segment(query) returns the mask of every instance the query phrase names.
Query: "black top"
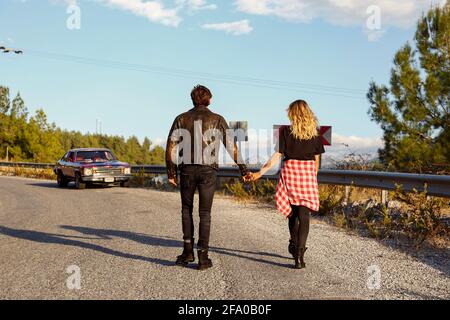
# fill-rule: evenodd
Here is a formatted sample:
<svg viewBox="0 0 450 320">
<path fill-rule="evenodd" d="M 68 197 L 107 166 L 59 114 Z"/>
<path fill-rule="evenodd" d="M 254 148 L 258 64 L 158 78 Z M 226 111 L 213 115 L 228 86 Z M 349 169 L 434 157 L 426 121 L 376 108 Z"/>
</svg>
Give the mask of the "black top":
<svg viewBox="0 0 450 320">
<path fill-rule="evenodd" d="M 281 128 L 280 127 L 279 141 L 276 150 L 284 155 L 285 160 L 295 159 L 296 160 L 314 160 L 316 155 L 321 154 L 325 152 L 321 136 L 318 136 L 309 140 L 298 140 L 293 136 L 291 131 L 291 127 L 286 126 Z"/>
<path fill-rule="evenodd" d="M 183 136 L 178 129 L 183 129 L 188 131 L 191 143 L 191 155 L 186 155 L 182 159 L 184 160 L 182 164 L 198 164 L 211 166 L 218 171 L 219 158 L 219 154 L 212 150 L 212 156 L 208 163 L 204 163 L 203 155 L 206 148 L 214 142 L 216 136 L 206 139 L 195 139 L 196 135 L 196 126 L 198 123 L 201 127 L 202 135 L 207 131 L 214 128 L 220 132 L 220 139 L 225 146 L 227 151 L 239 167 L 242 177 L 246 175 L 248 170 L 244 163 L 233 136 L 228 133 L 229 126 L 223 117 L 213 112 L 206 106 L 198 106 L 178 116 L 174 121 L 168 136 L 166 152 L 166 166 L 169 179 L 175 178 L 177 171 L 177 165 L 173 162 L 172 153 L 178 143 L 183 141 Z M 183 156 L 183 149 L 178 156 Z M 197 150 L 200 152 L 195 152 Z"/>
</svg>

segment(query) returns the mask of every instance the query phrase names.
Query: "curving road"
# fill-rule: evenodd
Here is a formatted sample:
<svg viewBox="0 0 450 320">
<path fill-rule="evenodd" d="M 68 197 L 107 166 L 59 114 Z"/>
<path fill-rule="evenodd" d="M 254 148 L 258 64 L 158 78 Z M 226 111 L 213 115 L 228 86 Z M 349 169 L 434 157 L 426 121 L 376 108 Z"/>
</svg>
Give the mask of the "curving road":
<svg viewBox="0 0 450 320">
<path fill-rule="evenodd" d="M 450 298 L 450 272 L 448 253 L 419 253 L 414 256 L 374 240 L 352 235 L 317 221 L 313 223 L 310 235 L 306 270 L 291 270 L 292 262 L 287 253 L 287 223 L 271 208 L 240 204 L 223 197 L 217 197 L 214 205 L 211 256 L 215 268 L 200 272 L 192 268 L 185 269 L 174 266 L 173 260 L 182 248 L 180 216 L 179 194 L 142 189 L 98 188 L 79 191 L 72 188 L 57 189 L 54 182 L 0 176 L 0 299 L 7 299 L 192 299 L 329 299 L 344 298 L 367 299 L 385 299 L 390 298 L 409 299 Z M 80 267 L 81 289 L 67 289 L 67 268 L 73 265 Z M 376 277 L 379 270 L 381 275 L 380 288 L 376 288 Z"/>
</svg>

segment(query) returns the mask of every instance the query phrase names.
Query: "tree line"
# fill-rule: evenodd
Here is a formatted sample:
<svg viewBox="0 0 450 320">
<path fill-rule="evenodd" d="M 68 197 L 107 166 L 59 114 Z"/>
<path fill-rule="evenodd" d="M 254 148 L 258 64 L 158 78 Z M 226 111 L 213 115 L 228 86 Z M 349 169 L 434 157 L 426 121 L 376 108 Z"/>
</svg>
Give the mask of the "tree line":
<svg viewBox="0 0 450 320">
<path fill-rule="evenodd" d="M 102 147 L 111 149 L 121 161 L 125 161 L 134 164 L 164 164 L 165 152 L 161 146 L 153 146 L 151 140 L 146 137 L 141 144 L 136 136 L 132 136 L 127 139 L 121 136 L 98 134 L 84 134 L 80 132 L 64 130 L 49 122 L 43 109 L 39 109 L 31 116 L 19 92 L 11 100 L 9 88 L 0 85 L 0 159 L 6 159 L 7 148 L 10 161 L 23 161 L 52 163 L 58 160 L 68 150 L 72 148 L 95 147 Z"/>
</svg>

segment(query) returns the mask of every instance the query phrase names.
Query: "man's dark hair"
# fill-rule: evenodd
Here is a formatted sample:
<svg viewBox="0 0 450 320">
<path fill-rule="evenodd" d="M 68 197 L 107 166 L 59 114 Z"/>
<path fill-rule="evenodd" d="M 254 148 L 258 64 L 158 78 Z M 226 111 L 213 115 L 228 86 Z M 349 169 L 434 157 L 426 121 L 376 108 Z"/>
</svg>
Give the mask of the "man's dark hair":
<svg viewBox="0 0 450 320">
<path fill-rule="evenodd" d="M 200 85 L 198 85 L 193 88 L 191 95 L 192 101 L 195 107 L 202 106 L 209 106 L 212 95 L 210 91 L 207 87 Z"/>
</svg>

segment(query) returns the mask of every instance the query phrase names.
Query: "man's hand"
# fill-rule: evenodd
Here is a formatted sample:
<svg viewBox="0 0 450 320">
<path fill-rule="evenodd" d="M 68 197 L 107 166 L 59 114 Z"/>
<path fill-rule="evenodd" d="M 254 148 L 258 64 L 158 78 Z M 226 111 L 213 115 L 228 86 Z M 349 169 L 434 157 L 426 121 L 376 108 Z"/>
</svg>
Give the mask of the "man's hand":
<svg viewBox="0 0 450 320">
<path fill-rule="evenodd" d="M 176 188 L 178 186 L 177 183 L 176 179 L 174 178 L 170 178 L 172 179 L 168 179 L 169 184 Z"/>
<path fill-rule="evenodd" d="M 253 178 L 253 174 L 250 172 L 248 172 L 244 177 L 243 175 L 243 180 L 246 184 L 247 183 L 251 182 Z"/>
</svg>

